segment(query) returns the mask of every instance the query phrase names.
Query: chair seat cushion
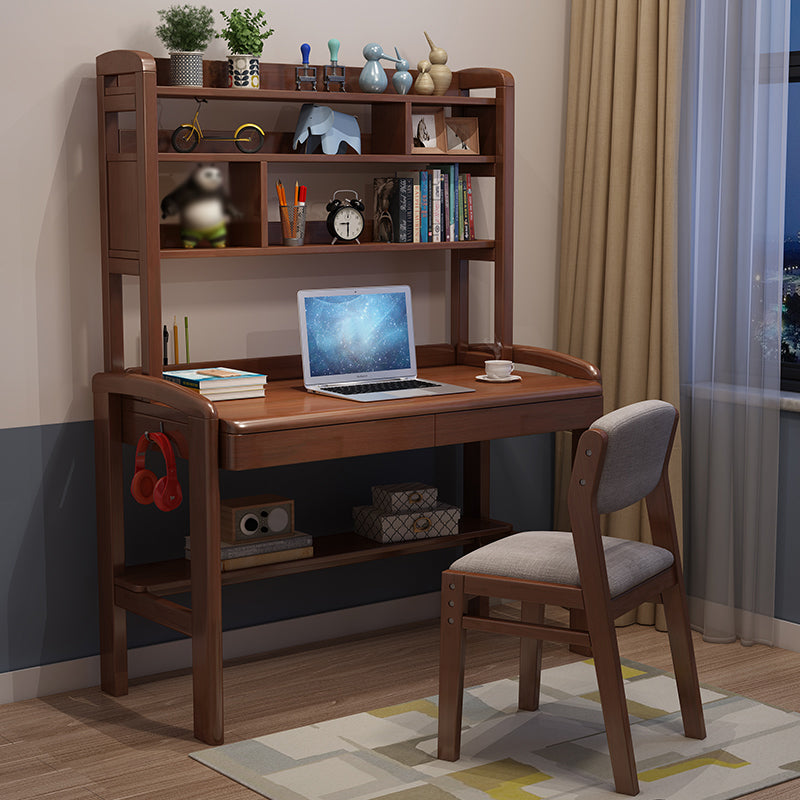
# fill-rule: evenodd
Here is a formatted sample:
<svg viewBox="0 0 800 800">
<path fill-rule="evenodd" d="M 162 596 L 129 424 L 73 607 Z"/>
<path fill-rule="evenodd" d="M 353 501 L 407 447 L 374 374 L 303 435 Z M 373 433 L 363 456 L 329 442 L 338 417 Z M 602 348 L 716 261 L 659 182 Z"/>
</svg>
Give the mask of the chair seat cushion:
<svg viewBox="0 0 800 800">
<path fill-rule="evenodd" d="M 573 586 L 580 586 L 576 556 L 571 532 L 539 531 L 518 533 L 484 546 L 461 557 L 450 566 L 452 570 Z M 621 594 L 671 566 L 674 560 L 670 551 L 652 544 L 602 536 L 611 598 Z"/>
</svg>

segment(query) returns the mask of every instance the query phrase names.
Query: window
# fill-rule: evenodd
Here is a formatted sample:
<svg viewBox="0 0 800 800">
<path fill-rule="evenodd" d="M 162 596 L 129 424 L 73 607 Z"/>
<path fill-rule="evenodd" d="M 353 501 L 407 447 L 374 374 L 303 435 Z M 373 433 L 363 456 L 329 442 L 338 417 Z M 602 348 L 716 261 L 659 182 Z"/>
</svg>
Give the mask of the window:
<svg viewBox="0 0 800 800">
<path fill-rule="evenodd" d="M 786 185 L 783 282 L 781 357 L 781 389 L 800 392 L 800 0 L 792 0 L 791 9 L 789 80 L 788 95 Z"/>
</svg>

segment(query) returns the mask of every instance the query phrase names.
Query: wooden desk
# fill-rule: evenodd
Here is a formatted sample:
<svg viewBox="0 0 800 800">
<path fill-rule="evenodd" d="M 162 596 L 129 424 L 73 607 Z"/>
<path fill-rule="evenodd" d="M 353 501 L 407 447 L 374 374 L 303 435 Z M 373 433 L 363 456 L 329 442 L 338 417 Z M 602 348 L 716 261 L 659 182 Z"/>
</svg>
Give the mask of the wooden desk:
<svg viewBox="0 0 800 800">
<path fill-rule="evenodd" d="M 599 374 L 590 364 L 533 348 L 514 348 L 515 361 L 558 367 L 568 375 L 524 374 L 520 383 L 486 384 L 474 380 L 480 369 L 470 365 L 429 366 L 420 376 L 475 388 L 473 393 L 364 404 L 306 393 L 300 379 L 270 380 L 265 398 L 212 403 L 189 390 L 153 376 L 119 372 L 98 373 L 93 382 L 95 399 L 102 689 L 116 696 L 127 693 L 127 658 L 126 611 L 132 611 L 193 638 L 194 733 L 202 741 L 216 745 L 223 740 L 221 585 L 460 545 L 475 546 L 511 532 L 511 525 L 491 519 L 489 505 L 489 440 L 560 430 L 582 430 L 603 413 Z M 218 469 L 242 470 L 452 444 L 464 444 L 464 507 L 460 533 L 454 536 L 384 546 L 351 534 L 319 537 L 313 558 L 223 573 L 219 563 L 219 502 Z M 129 568 L 125 566 L 121 443 L 135 443 L 144 431 L 161 429 L 170 436 L 179 455 L 189 460 L 188 494 L 192 559 Z M 192 595 L 192 610 L 167 599 L 167 595 L 189 589 Z"/>
</svg>

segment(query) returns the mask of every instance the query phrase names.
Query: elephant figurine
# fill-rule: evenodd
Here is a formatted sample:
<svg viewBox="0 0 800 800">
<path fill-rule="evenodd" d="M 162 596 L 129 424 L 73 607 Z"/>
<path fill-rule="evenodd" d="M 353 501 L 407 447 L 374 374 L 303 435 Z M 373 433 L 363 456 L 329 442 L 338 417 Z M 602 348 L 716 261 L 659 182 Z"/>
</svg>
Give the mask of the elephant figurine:
<svg viewBox="0 0 800 800">
<path fill-rule="evenodd" d="M 306 143 L 306 153 L 312 153 L 321 145 L 323 153 L 327 155 L 346 153 L 348 145 L 361 155 L 360 128 L 356 117 L 336 111 L 327 106 L 305 103 L 301 108 L 293 141 L 293 149 L 297 149 L 298 144 Z"/>
</svg>

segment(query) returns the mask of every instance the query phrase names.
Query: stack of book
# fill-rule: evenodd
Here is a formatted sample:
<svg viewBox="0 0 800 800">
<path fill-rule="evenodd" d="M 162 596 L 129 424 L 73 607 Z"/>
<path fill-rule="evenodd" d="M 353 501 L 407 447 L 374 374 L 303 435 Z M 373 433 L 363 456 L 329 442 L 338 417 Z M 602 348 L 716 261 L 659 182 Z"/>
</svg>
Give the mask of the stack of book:
<svg viewBox="0 0 800 800">
<path fill-rule="evenodd" d="M 459 165 L 455 163 L 413 172 L 397 172 L 395 176 L 374 178 L 374 240 L 400 243 L 468 241 L 475 238 L 471 174 L 459 172 Z"/>
<path fill-rule="evenodd" d="M 193 390 L 212 401 L 264 397 L 267 378 L 264 374 L 256 373 L 225 367 L 210 367 L 197 369 L 163 371 L 162 378 L 174 382 Z"/>
<path fill-rule="evenodd" d="M 282 534 L 274 537 L 266 537 L 237 544 L 221 543 L 220 561 L 222 572 L 311 557 L 313 553 L 313 539 L 310 535 L 294 531 L 287 535 Z M 185 558 L 191 560 L 191 546 L 190 539 L 188 535 L 185 539 Z"/>
</svg>

